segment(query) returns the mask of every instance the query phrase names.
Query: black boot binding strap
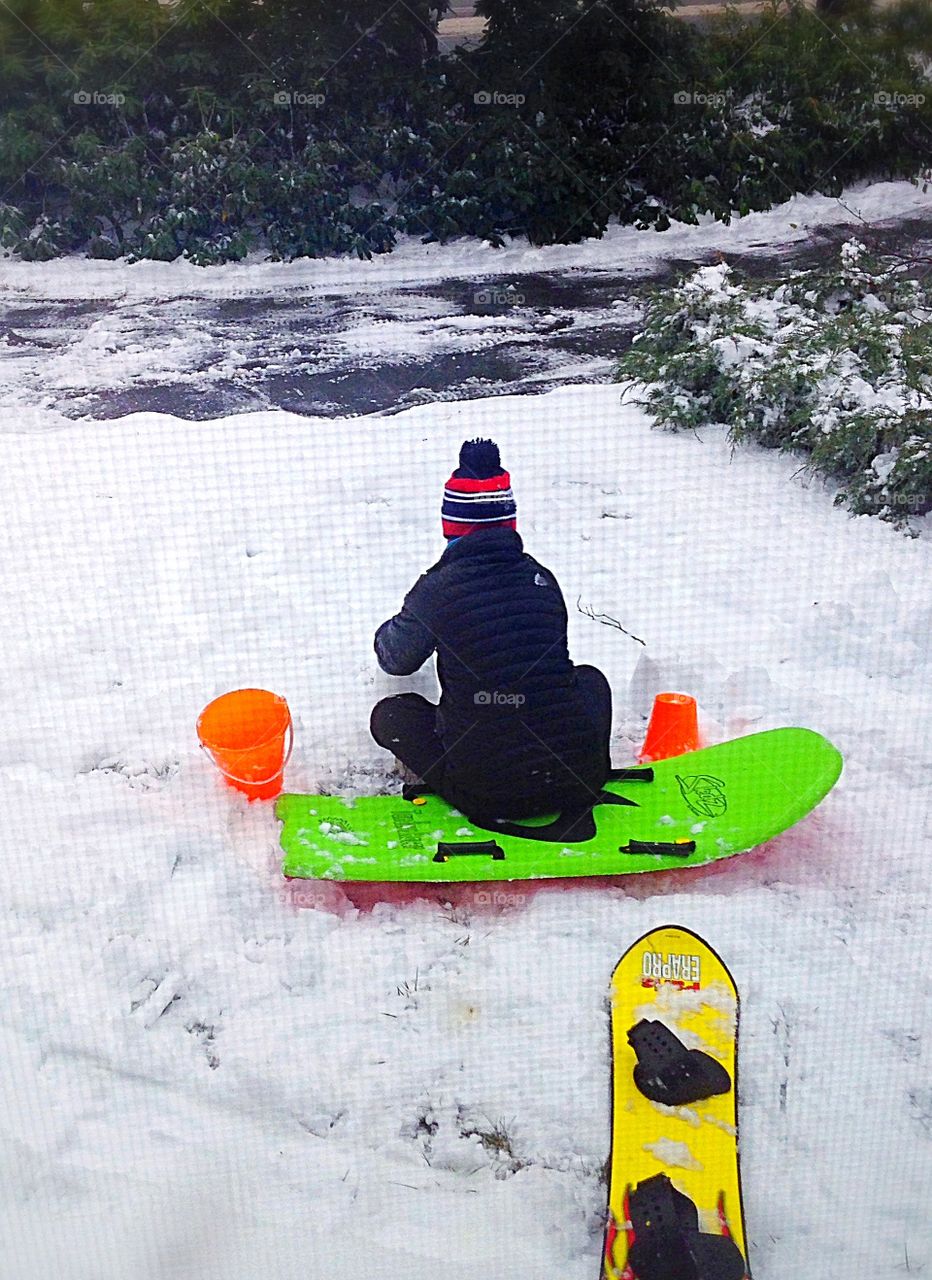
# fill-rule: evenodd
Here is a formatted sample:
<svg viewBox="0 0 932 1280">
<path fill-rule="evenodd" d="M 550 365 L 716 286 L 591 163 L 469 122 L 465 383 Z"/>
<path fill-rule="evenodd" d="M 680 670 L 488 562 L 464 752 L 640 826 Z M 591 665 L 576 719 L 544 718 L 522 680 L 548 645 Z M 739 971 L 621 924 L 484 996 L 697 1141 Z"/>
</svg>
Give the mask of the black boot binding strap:
<svg viewBox="0 0 932 1280">
<path fill-rule="evenodd" d="M 534 826 L 473 814 L 466 815 L 473 825 L 503 835 L 516 836 L 530 840 L 553 842 L 582 843 L 593 839 L 597 833 L 596 819 L 593 811 L 596 806 L 607 805 L 638 807 L 636 801 L 603 789 L 584 802 L 564 809 L 544 826 Z M 622 847 L 621 852 L 671 853 L 687 857 L 695 848 L 694 842 L 688 841 L 659 845 L 646 845 L 641 849 Z M 634 769 L 612 769 L 608 777 L 614 780 L 649 783 L 654 779 L 653 770 L 647 766 Z M 435 793 L 431 786 L 422 782 L 405 784 L 402 789 L 402 798 L 412 803 Z"/>
<path fill-rule="evenodd" d="M 676 1188 L 664 1173 L 641 1182 L 629 1195 L 628 1202 L 633 1240 L 627 1260 L 636 1280 L 742 1280 L 746 1275 L 745 1261 L 735 1242 L 728 1236 L 700 1232 L 698 1212 L 694 1203 Z"/>
<path fill-rule="evenodd" d="M 668 1105 L 685 1105 L 728 1092 L 732 1083 L 725 1068 L 711 1056 L 699 1050 L 689 1050 L 663 1022 L 642 1020 L 628 1031 L 627 1037 L 639 1060 L 633 1072 L 636 1087 L 647 1099 Z"/>
</svg>

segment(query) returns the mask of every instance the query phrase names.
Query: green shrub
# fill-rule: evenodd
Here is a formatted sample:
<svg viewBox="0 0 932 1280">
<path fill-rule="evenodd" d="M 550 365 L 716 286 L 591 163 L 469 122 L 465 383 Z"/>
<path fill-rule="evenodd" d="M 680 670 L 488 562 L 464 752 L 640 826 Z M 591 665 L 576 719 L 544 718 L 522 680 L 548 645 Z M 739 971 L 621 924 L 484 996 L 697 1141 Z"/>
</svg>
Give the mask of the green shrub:
<svg viewBox="0 0 932 1280">
<path fill-rule="evenodd" d="M 386 8 L 382 0 L 207 0 L 191 5 L 135 0 L 10 0 L 0 6 L 0 189 L 9 208 L 0 225 L 0 244 L 26 256 L 66 253 L 222 262 L 255 250 L 277 257 L 390 251 L 400 231 L 437 241 L 470 234 L 500 245 L 511 235 L 542 245 L 601 235 L 613 220 L 656 229 L 765 209 L 797 192 L 835 193 L 855 178 L 916 176 L 927 169 L 932 100 L 921 62 L 932 48 L 932 20 L 917 0 L 905 0 L 891 13 L 825 18 L 795 0 L 749 24 L 729 14 L 706 31 L 676 20 L 650 0 L 482 0 L 489 30 L 479 49 L 440 59 L 432 30 L 443 0 L 413 0 Z"/>
<path fill-rule="evenodd" d="M 837 269 L 801 272 L 775 284 L 742 283 L 725 263 L 703 268 L 675 288 L 656 293 L 648 303 L 645 327 L 618 363 L 617 379 L 644 384 L 644 401 L 660 425 L 674 430 L 695 429 L 711 423 L 725 425 L 734 442 L 748 441 L 805 455 L 809 467 L 839 483 L 838 499 L 857 513 L 872 513 L 908 528 L 909 517 L 932 511 L 932 286 L 903 266 L 874 260 L 856 240 L 846 243 Z"/>
</svg>

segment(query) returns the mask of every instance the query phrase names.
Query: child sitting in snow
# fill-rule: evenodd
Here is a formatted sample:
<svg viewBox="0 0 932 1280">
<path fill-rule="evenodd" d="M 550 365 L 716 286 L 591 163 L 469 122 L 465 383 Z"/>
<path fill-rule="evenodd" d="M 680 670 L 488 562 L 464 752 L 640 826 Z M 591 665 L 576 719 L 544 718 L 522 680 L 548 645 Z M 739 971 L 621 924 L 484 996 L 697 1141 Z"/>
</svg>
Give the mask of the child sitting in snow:
<svg viewBox="0 0 932 1280">
<path fill-rule="evenodd" d="M 378 627 L 374 647 L 382 670 L 398 677 L 412 674 L 436 651 L 441 694 L 439 706 L 412 691 L 380 700 L 371 713 L 371 735 L 418 778 L 477 823 L 526 818 L 590 802 L 606 781 L 610 769 L 611 691 L 605 676 L 593 666 L 574 666 L 568 655 L 566 606 L 554 576 L 525 552 L 516 528 L 516 508 L 508 474 L 501 466 L 498 446 L 488 439 L 464 442 L 457 467 L 445 488 L 442 512 L 446 551 L 410 590 L 399 613 Z"/>
</svg>

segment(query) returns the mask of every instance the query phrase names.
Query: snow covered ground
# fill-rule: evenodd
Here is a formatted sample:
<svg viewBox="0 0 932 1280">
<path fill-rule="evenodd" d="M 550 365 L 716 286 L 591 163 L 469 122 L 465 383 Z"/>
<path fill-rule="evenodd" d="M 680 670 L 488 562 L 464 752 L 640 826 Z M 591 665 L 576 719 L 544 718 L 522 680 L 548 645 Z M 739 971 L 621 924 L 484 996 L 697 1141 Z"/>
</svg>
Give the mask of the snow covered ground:
<svg viewBox="0 0 932 1280">
<path fill-rule="evenodd" d="M 39 408 L 0 436 L 6 493 L 2 556 L 4 713 L 0 745 L 6 938 L 0 955 L 0 1277 L 4 1280 L 256 1280 L 436 1280 L 594 1279 L 598 1275 L 609 1136 L 607 983 L 616 958 L 645 929 L 678 922 L 705 935 L 730 966 L 742 992 L 740 1115 L 745 1205 L 754 1280 L 875 1280 L 932 1271 L 932 976 L 932 804 L 932 542 L 834 508 L 828 488 L 797 475 L 797 461 L 750 448 L 732 454 L 719 432 L 664 435 L 612 386 L 576 386 L 543 395 L 436 404 L 351 421 L 268 412 L 195 424 L 155 414 L 76 423 Z M 670 686 L 697 694 L 710 738 L 799 723 L 826 733 L 847 757 L 841 783 L 811 818 L 762 849 L 710 869 L 607 882 L 424 891 L 282 883 L 273 812 L 224 788 L 195 744 L 197 711 L 223 690 L 259 684 L 287 696 L 298 732 L 289 790 L 387 791 L 389 759 L 367 737 L 368 708 L 388 689 L 433 689 L 431 674 L 396 681 L 376 671 L 371 633 L 440 550 L 439 497 L 463 437 L 492 434 L 512 472 L 526 546 L 558 575 L 570 608 L 572 656 L 602 666 L 615 688 L 615 763 L 634 758 L 653 691 Z M 646 647 L 576 611 L 576 599 L 645 639 Z M 51 279 L 8 263 L 7 279 Z"/>
</svg>

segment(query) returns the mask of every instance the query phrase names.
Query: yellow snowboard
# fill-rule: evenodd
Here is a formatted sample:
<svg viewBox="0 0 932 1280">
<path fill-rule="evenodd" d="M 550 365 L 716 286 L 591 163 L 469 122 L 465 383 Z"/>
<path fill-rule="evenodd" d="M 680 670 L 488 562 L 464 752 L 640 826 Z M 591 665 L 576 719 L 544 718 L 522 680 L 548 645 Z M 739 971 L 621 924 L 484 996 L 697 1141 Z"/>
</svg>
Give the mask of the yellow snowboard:
<svg viewBox="0 0 932 1280">
<path fill-rule="evenodd" d="M 636 1188 L 650 1179 L 665 1184 L 657 1175 L 666 1175 L 677 1192 L 689 1197 L 698 1212 L 698 1231 L 715 1236 L 730 1236 L 742 1256 L 732 1260 L 739 1272 L 747 1257 L 739 1174 L 736 1069 L 738 994 L 732 977 L 716 953 L 690 930 L 667 925 L 643 936 L 621 957 L 610 982 L 613 1065 L 613 1109 L 609 1204 L 604 1253 L 603 1280 L 639 1280 L 631 1260 L 636 1238 L 631 1212 L 632 1202 L 639 1205 Z M 683 1061 L 705 1063 L 727 1091 L 686 1104 L 670 1105 L 648 1099 L 634 1081 L 640 1055 L 629 1042 L 629 1032 L 640 1025 L 640 1046 L 645 1035 L 669 1041 L 668 1028 L 689 1054 Z M 713 1249 L 729 1249 L 720 1242 L 702 1242 Z M 688 1050 L 710 1055 L 711 1063 Z M 642 1228 L 642 1251 L 648 1233 Z"/>
</svg>

